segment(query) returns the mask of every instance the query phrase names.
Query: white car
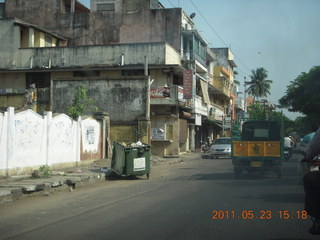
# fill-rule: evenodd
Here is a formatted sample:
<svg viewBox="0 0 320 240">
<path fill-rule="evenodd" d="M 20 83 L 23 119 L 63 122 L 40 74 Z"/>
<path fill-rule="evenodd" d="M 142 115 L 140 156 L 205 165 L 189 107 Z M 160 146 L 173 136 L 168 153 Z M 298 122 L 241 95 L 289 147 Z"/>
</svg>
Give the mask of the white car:
<svg viewBox="0 0 320 240">
<path fill-rule="evenodd" d="M 221 137 L 223 138 L 219 138 L 215 139 L 213 143 L 210 148 L 209 154 L 210 158 L 214 158 L 225 157 L 230 158 L 231 156 L 231 145 L 232 141 L 230 137 Z"/>
</svg>

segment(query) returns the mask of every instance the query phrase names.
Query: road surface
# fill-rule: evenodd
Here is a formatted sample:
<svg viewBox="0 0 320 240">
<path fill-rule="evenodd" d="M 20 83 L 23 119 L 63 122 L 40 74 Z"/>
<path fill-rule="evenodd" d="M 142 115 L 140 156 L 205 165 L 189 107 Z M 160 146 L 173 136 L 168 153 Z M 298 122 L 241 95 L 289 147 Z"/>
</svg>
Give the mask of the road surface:
<svg viewBox="0 0 320 240">
<path fill-rule="evenodd" d="M 145 180 L 146 177 L 126 179 L 113 179 L 67 193 L 51 195 L 47 197 L 31 198 L 25 201 L 0 208 L 0 239 L 110 239 L 236 239 L 240 240 L 261 239 L 289 239 L 293 240 L 304 239 L 320 239 L 307 233 L 311 223 L 309 218 L 305 219 L 303 208 L 304 195 L 296 171 L 296 161 L 292 159 L 284 164 L 284 175 L 282 179 L 278 179 L 275 174 L 271 173 L 261 178 L 257 175 L 244 174 L 241 179 L 234 179 L 231 159 L 203 159 L 198 157 L 180 164 L 173 164 L 158 168 L 152 172 L 150 180 Z"/>
</svg>

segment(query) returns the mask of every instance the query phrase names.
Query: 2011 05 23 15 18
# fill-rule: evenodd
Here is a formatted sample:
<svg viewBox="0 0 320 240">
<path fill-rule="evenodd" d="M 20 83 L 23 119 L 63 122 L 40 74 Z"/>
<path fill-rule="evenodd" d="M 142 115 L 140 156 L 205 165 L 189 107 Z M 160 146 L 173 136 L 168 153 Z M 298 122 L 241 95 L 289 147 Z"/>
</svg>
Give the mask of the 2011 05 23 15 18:
<svg viewBox="0 0 320 240">
<path fill-rule="evenodd" d="M 212 213 L 212 220 L 234 219 L 251 220 L 255 219 L 264 220 L 270 220 L 274 218 L 283 219 L 283 220 L 294 219 L 299 219 L 303 220 L 308 219 L 307 211 L 303 210 L 296 210 L 292 211 L 288 210 L 260 210 L 256 211 L 252 210 L 244 210 L 240 211 L 230 210 L 213 210 Z"/>
</svg>

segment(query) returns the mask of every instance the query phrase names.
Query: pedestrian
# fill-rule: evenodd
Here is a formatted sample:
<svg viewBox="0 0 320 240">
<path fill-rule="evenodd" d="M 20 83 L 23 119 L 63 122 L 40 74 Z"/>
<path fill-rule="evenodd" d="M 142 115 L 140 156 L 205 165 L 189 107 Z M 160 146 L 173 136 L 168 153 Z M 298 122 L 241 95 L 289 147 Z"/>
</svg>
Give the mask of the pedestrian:
<svg viewBox="0 0 320 240">
<path fill-rule="evenodd" d="M 287 155 L 286 161 L 292 156 L 292 152 L 293 144 L 292 138 L 289 137 L 291 136 L 286 136 L 284 139 L 284 150 L 288 152 L 288 157 Z"/>
<path fill-rule="evenodd" d="M 312 234 L 320 235 L 320 171 L 310 171 L 305 174 L 303 178 L 303 182 L 305 194 L 305 209 L 311 217 L 313 224 L 309 231 Z M 320 127 L 319 127 L 312 139 L 307 149 L 305 157 L 301 162 L 308 162 L 313 161 L 315 157 L 319 155 L 320 151 Z"/>
</svg>

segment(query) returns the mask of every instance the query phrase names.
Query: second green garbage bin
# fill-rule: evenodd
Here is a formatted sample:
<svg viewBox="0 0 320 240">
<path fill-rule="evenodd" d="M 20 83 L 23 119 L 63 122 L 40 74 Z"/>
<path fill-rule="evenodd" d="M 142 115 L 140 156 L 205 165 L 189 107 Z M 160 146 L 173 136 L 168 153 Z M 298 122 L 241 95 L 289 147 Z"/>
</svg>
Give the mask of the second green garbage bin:
<svg viewBox="0 0 320 240">
<path fill-rule="evenodd" d="M 151 146 L 146 144 L 122 144 L 118 142 L 114 142 L 111 166 L 112 170 L 117 174 L 121 176 L 139 176 L 146 175 L 147 179 L 149 179 L 150 171 L 150 152 Z"/>
</svg>

